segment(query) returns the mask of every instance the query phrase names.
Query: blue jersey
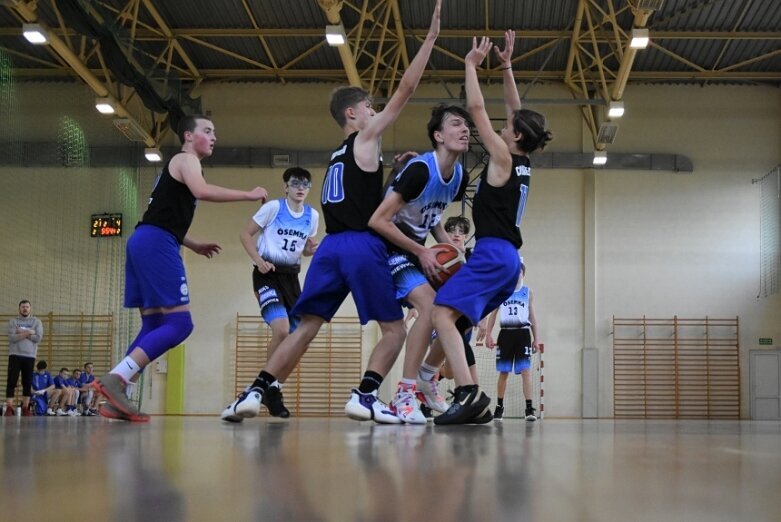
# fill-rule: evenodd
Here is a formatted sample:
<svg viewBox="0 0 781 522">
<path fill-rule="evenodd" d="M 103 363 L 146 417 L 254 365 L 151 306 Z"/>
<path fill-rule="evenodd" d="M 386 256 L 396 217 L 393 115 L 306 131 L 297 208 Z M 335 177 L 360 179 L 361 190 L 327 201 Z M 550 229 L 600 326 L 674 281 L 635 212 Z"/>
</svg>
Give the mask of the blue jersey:
<svg viewBox="0 0 781 522">
<path fill-rule="evenodd" d="M 523 286 L 517 290 L 505 301 L 500 305 L 500 324 L 501 328 L 517 328 L 524 327 L 529 325 L 529 287 Z"/>
<path fill-rule="evenodd" d="M 54 384 L 53 378 L 49 372 L 45 371 L 43 374 L 36 372 L 33 375 L 32 385 L 32 389 L 37 391 L 46 389 Z"/>
<path fill-rule="evenodd" d="M 263 229 L 257 243 L 257 251 L 263 259 L 274 264 L 278 271 L 292 272 L 297 273 L 300 269 L 300 261 L 307 239 L 315 235 L 317 231 L 318 221 L 318 213 L 310 206 L 305 204 L 302 212 L 298 215 L 294 215 L 288 205 L 287 199 L 283 198 L 264 204 L 253 217 L 256 224 Z"/>
<path fill-rule="evenodd" d="M 57 389 L 61 389 L 67 386 L 71 386 L 67 382 L 71 380 L 68 377 L 67 379 L 62 377 L 59 374 L 53 378 L 53 381 Z"/>
<path fill-rule="evenodd" d="M 91 374 L 83 373 L 80 375 L 79 382 L 80 386 L 90 385 L 93 381 L 94 383 L 95 378 L 94 374 Z"/>
<path fill-rule="evenodd" d="M 394 180 L 390 189 L 400 194 L 405 204 L 393 218 L 394 223 L 407 235 L 423 245 L 430 230 L 438 224 L 444 211 L 450 203 L 462 196 L 468 182 L 459 163 L 455 162 L 453 175 L 449 180 L 445 180 L 440 172 L 435 153 L 431 151 L 410 160 Z"/>
</svg>

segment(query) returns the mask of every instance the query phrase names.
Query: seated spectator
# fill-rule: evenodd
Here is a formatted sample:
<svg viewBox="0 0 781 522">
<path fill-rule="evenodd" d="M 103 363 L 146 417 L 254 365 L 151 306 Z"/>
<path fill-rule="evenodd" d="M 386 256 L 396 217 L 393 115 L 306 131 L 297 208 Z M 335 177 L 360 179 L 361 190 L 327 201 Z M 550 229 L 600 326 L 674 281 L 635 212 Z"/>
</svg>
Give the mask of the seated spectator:
<svg viewBox="0 0 781 522">
<path fill-rule="evenodd" d="M 33 400 L 36 404 L 36 414 L 40 415 L 45 414 L 51 416 L 56 415 L 50 404 L 56 403 L 61 393 L 60 390 L 57 390 L 51 375 L 47 370 L 47 362 L 41 359 L 36 366 L 36 371 L 33 375 L 32 382 Z M 41 407 L 37 404 L 42 401 Z M 43 413 L 40 412 L 42 408 Z"/>
<path fill-rule="evenodd" d="M 69 369 L 63 367 L 58 375 L 54 379 L 55 386 L 61 391 L 62 395 L 60 402 L 60 406 L 55 413 L 59 416 L 81 416 L 76 409 L 76 404 L 78 393 L 74 383 L 71 379 Z"/>
<path fill-rule="evenodd" d="M 80 377 L 80 388 L 83 397 L 82 402 L 84 405 L 84 415 L 90 416 L 94 416 L 98 415 L 98 402 L 100 395 L 96 393 L 92 385 L 95 380 L 93 362 L 88 362 L 84 364 L 84 371 Z"/>
</svg>

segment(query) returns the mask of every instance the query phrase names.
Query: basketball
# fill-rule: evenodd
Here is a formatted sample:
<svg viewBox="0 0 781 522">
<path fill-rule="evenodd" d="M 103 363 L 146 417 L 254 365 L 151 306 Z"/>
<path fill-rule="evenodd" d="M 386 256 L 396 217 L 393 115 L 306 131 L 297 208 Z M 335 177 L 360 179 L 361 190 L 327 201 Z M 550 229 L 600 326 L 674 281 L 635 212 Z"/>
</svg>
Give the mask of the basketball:
<svg viewBox="0 0 781 522">
<path fill-rule="evenodd" d="M 441 286 L 460 269 L 465 260 L 463 253 L 451 244 L 445 243 L 437 243 L 429 248 L 435 251 L 437 262 L 446 269 L 438 274 L 442 282 L 432 281 L 430 282 L 435 289 Z"/>
</svg>

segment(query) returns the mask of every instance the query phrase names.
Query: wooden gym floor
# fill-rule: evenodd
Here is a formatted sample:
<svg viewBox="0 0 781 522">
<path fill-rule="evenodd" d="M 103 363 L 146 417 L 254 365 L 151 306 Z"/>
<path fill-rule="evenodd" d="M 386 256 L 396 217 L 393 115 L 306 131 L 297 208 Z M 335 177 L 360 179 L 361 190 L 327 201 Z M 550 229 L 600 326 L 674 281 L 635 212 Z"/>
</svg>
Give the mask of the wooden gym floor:
<svg viewBox="0 0 781 522">
<path fill-rule="evenodd" d="M 514 418 L 484 426 L 383 426 L 340 418 L 254 419 L 238 425 L 225 424 L 215 417 L 157 417 L 144 426 L 97 418 L 0 418 L 2 473 L 0 481 L 0 521 L 28 521 L 54 517 L 58 520 L 229 521 L 581 521 L 781 521 L 781 422 L 554 420 L 530 423 Z"/>
</svg>

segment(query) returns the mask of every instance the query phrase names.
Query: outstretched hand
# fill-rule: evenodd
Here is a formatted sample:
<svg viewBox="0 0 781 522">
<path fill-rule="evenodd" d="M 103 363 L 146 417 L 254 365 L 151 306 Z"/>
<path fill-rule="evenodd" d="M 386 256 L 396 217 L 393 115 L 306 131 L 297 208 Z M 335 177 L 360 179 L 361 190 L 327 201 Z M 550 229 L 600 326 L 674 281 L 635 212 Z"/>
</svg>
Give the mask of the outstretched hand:
<svg viewBox="0 0 781 522">
<path fill-rule="evenodd" d="M 479 66 L 485 59 L 490 50 L 493 45 L 488 37 L 481 37 L 479 45 L 478 45 L 476 37 L 473 37 L 473 41 L 472 48 L 465 58 L 465 63 L 474 67 Z"/>
<path fill-rule="evenodd" d="M 500 50 L 498 46 L 494 46 L 494 50 L 497 58 L 503 67 L 510 67 L 514 47 L 515 35 L 515 31 L 511 30 L 507 30 L 505 33 L 505 42 L 504 49 Z"/>
</svg>

